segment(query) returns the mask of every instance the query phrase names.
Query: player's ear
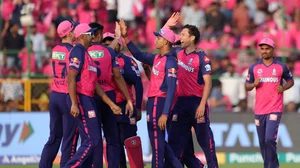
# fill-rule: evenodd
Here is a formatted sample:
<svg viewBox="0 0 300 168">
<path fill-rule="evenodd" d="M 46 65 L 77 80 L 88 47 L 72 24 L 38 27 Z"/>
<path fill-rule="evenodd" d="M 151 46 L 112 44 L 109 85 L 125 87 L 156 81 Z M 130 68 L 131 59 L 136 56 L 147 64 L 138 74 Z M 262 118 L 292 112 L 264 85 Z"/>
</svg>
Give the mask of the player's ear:
<svg viewBox="0 0 300 168">
<path fill-rule="evenodd" d="M 193 35 L 189 37 L 191 38 L 190 39 L 191 41 L 195 41 L 195 36 Z"/>
</svg>

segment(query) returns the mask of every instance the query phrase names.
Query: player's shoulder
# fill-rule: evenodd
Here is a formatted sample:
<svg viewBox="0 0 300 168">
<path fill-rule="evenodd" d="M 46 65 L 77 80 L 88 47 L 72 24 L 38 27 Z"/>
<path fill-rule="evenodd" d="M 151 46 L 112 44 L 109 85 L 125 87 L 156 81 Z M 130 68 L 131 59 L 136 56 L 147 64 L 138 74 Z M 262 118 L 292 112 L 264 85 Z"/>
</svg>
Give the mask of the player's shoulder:
<svg viewBox="0 0 300 168">
<path fill-rule="evenodd" d="M 85 48 L 79 45 L 75 45 L 71 50 L 70 55 L 75 54 L 84 54 L 85 50 Z"/>
<path fill-rule="evenodd" d="M 280 65 L 282 67 L 286 67 L 286 64 L 280 61 L 279 59 L 275 58 L 274 59 L 274 63 Z"/>
<path fill-rule="evenodd" d="M 73 47 L 71 44 L 67 43 L 61 43 L 57 45 L 52 48 L 53 51 L 57 51 L 61 50 L 62 51 L 66 49 L 68 51 L 70 51 Z"/>
<path fill-rule="evenodd" d="M 203 58 L 207 57 L 207 55 L 204 50 L 200 49 L 198 49 L 194 52 L 201 58 Z"/>
</svg>

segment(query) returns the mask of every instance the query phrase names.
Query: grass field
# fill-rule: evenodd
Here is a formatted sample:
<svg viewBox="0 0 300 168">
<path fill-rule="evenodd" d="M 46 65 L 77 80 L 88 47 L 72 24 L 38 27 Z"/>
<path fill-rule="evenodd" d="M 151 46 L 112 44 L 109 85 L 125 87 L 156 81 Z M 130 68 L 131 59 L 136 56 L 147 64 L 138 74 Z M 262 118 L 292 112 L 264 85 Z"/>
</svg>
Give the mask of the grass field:
<svg viewBox="0 0 300 168">
<path fill-rule="evenodd" d="M 225 165 L 220 165 L 220 168 L 251 168 L 255 167 L 257 168 L 261 168 L 264 166 L 261 164 L 223 164 Z M 12 166 L 0 166 L 0 168 L 36 168 L 39 166 L 35 165 L 16 165 Z M 298 168 L 300 167 L 299 164 L 282 164 L 281 163 L 280 168 Z M 144 168 L 149 168 L 152 166 L 148 165 Z M 59 168 L 59 166 L 55 166 L 52 168 Z"/>
</svg>

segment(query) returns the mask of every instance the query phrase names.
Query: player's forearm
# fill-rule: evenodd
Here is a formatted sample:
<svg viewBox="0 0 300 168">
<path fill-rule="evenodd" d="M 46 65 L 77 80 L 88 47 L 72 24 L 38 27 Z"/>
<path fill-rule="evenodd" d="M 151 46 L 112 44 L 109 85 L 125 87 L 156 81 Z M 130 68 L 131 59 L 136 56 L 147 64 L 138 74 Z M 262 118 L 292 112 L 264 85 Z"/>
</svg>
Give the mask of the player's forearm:
<svg viewBox="0 0 300 168">
<path fill-rule="evenodd" d="M 69 73 L 68 78 L 68 89 L 71 101 L 73 105 L 77 105 L 78 104 L 76 96 L 77 96 L 76 93 L 76 82 L 75 77 L 72 77 Z"/>
<path fill-rule="evenodd" d="M 114 103 L 107 95 L 98 83 L 96 86 L 96 91 L 97 95 L 99 95 L 103 102 L 105 102 L 108 106 L 112 106 Z"/>
<path fill-rule="evenodd" d="M 284 91 L 290 89 L 294 84 L 294 80 L 289 80 L 283 87 Z"/>
<path fill-rule="evenodd" d="M 254 83 L 247 83 L 246 81 L 245 85 L 245 89 L 246 91 L 250 91 L 254 89 L 255 87 Z"/>
<path fill-rule="evenodd" d="M 205 81 L 205 84 L 203 90 L 203 94 L 201 100 L 200 105 L 204 105 L 206 104 L 211 91 L 212 85 L 211 79 L 210 81 Z"/>
<path fill-rule="evenodd" d="M 174 97 L 176 89 L 176 83 L 177 79 L 173 77 L 168 77 L 167 80 L 167 84 L 168 88 L 167 89 L 165 102 L 163 110 L 163 113 L 161 114 L 169 116 L 170 112 Z"/>
<path fill-rule="evenodd" d="M 148 54 L 144 52 L 143 52 L 131 41 L 127 43 L 127 47 L 129 51 L 130 51 L 134 58 L 135 58 L 143 63 L 150 65 L 153 65 L 153 63 L 155 55 Z"/>
<path fill-rule="evenodd" d="M 114 50 L 115 50 L 115 49 L 118 44 L 118 40 L 120 39 L 115 38 L 111 43 L 109 46 L 111 48 Z"/>
<path fill-rule="evenodd" d="M 117 86 L 122 93 L 125 97 L 127 101 L 131 101 L 131 99 L 127 88 L 126 85 L 124 78 L 120 75 L 114 75 L 114 79 L 117 85 Z"/>
</svg>

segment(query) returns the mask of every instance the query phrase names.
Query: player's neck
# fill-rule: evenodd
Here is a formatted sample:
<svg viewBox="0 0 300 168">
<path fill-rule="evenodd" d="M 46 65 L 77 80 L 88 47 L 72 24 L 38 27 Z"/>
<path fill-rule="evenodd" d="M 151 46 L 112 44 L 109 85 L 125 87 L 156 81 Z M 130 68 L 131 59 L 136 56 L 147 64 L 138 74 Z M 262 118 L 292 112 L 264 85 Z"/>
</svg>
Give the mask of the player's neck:
<svg viewBox="0 0 300 168">
<path fill-rule="evenodd" d="M 273 56 L 272 58 L 266 59 L 262 59 L 263 64 L 265 64 L 267 66 L 271 65 L 273 63 L 274 59 Z"/>
<path fill-rule="evenodd" d="M 62 43 L 68 43 L 72 45 L 73 43 L 73 41 L 68 39 L 64 39 L 63 38 Z"/>
<path fill-rule="evenodd" d="M 195 51 L 196 47 L 195 44 L 190 44 L 189 46 L 185 48 L 185 53 L 188 54 L 194 51 Z"/>
<path fill-rule="evenodd" d="M 163 56 L 168 53 L 171 52 L 171 48 L 169 47 L 164 47 L 160 49 L 160 55 Z"/>
</svg>

